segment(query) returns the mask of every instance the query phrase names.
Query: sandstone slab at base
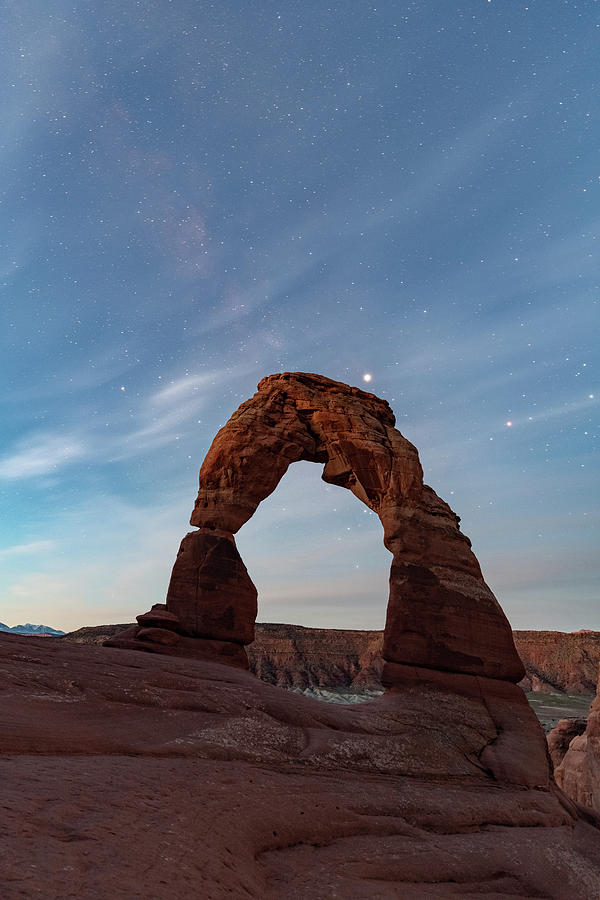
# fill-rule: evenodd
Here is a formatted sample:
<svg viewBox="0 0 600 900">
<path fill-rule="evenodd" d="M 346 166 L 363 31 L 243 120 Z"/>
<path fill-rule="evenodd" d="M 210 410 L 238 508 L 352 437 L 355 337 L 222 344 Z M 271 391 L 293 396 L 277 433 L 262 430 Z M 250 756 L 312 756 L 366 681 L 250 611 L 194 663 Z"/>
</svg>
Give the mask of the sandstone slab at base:
<svg viewBox="0 0 600 900">
<path fill-rule="evenodd" d="M 127 650 L 136 650 L 148 653 L 161 654 L 189 659 L 218 661 L 242 669 L 249 669 L 248 659 L 243 646 L 232 642 L 188 637 L 163 629 L 134 627 L 103 642 L 105 647 Z"/>
<path fill-rule="evenodd" d="M 476 753 L 479 764 L 498 780 L 530 787 L 549 787 L 551 777 L 546 741 L 542 729 L 522 690 L 512 682 L 472 675 L 446 672 L 385 662 L 381 682 L 400 703 L 405 703 L 407 692 L 420 692 L 423 697 L 428 696 L 430 705 L 439 707 L 438 717 L 444 721 L 449 715 L 449 711 L 455 707 L 461 710 L 455 727 L 449 720 L 447 727 L 449 736 L 466 727 L 480 728 L 475 722 L 490 719 L 486 726 L 488 738 Z"/>
<path fill-rule="evenodd" d="M 142 627 L 157 628 L 161 628 L 173 631 L 179 631 L 181 624 L 179 618 L 167 609 L 166 604 L 154 604 L 149 612 L 136 616 L 137 622 Z"/>
</svg>

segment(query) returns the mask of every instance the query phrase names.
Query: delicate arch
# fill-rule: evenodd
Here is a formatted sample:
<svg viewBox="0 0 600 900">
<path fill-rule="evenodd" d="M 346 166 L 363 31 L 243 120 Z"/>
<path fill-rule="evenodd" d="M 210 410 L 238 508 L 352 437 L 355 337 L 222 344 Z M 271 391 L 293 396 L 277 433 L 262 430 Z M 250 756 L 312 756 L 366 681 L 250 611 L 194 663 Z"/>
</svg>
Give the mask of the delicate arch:
<svg viewBox="0 0 600 900">
<path fill-rule="evenodd" d="M 384 544 L 393 555 L 383 649 L 386 683 L 393 684 L 403 664 L 518 681 L 524 674 L 505 615 L 485 582 L 468 538 L 460 532 L 458 515 L 425 484 L 416 448 L 395 428 L 395 418 L 387 402 L 374 395 L 315 374 L 285 373 L 263 378 L 255 395 L 239 407 L 215 438 L 201 467 L 199 492 L 190 522 L 199 529 L 184 537 L 173 571 L 165 606 L 137 619 L 146 631 L 166 631 L 186 649 L 192 639 L 224 643 L 219 651 L 241 660 L 235 649 L 253 641 L 257 593 L 235 546 L 234 535 L 253 514 L 260 502 L 273 492 L 290 464 L 301 459 L 324 464 L 322 479 L 347 488 L 379 516 L 384 532 Z"/>
</svg>

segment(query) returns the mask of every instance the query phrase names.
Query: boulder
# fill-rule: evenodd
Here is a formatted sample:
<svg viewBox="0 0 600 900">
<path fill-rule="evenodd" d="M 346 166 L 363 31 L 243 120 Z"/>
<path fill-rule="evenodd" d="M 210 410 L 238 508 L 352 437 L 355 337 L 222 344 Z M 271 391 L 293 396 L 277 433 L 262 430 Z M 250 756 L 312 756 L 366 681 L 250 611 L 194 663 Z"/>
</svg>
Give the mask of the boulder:
<svg viewBox="0 0 600 900">
<path fill-rule="evenodd" d="M 590 710 L 585 731 L 572 739 L 561 763 L 555 771 L 556 782 L 568 796 L 577 802 L 592 808 L 600 813 L 600 669 L 598 675 L 598 692 Z"/>
<path fill-rule="evenodd" d="M 572 740 L 582 734 L 586 729 L 587 720 L 584 718 L 577 718 L 575 719 L 560 719 L 556 726 L 547 736 L 548 749 L 551 757 L 555 771 L 561 763 L 568 750 Z"/>
<path fill-rule="evenodd" d="M 167 609 L 166 604 L 154 604 L 149 612 L 137 616 L 136 618 L 140 627 L 152 627 L 163 628 L 173 631 L 177 631 L 180 625 L 180 621 L 176 615 Z"/>
</svg>

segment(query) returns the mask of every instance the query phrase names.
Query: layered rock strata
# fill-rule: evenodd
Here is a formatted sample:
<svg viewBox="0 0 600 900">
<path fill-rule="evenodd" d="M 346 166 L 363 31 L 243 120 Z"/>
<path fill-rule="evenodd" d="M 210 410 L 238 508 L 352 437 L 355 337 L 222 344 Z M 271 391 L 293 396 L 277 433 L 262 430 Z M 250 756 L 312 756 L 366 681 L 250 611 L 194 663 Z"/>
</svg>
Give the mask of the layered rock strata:
<svg viewBox="0 0 600 900">
<path fill-rule="evenodd" d="M 591 694 L 595 692 L 598 668 L 600 664 L 600 632 L 587 630 L 569 633 L 548 631 L 514 631 L 513 636 L 517 650 L 526 670 L 526 678 L 521 684 L 524 690 L 549 693 L 556 692 Z"/>
<path fill-rule="evenodd" d="M 467 537 L 459 531 L 459 517 L 424 482 L 417 450 L 395 427 L 395 418 L 387 402 L 359 389 L 313 374 L 286 373 L 263 378 L 255 395 L 240 407 L 216 436 L 200 470 L 200 486 L 190 524 L 199 528 L 185 537 L 176 560 L 166 600 L 169 624 L 147 626 L 145 619 L 125 637 L 112 644 L 188 656 L 195 640 L 198 655 L 217 653 L 238 665 L 243 661 L 238 649 L 253 641 L 257 593 L 236 550 L 234 534 L 248 521 L 261 501 L 273 491 L 291 463 L 302 460 L 323 464 L 322 480 L 348 488 L 381 519 L 384 544 L 392 555 L 389 599 L 382 654 L 385 661 L 383 683 L 390 688 L 402 681 L 403 666 L 414 666 L 516 682 L 525 675 L 506 618 L 484 579 Z"/>
<path fill-rule="evenodd" d="M 381 676 L 384 662 L 381 656 L 383 632 L 374 630 L 370 631 L 306 628 L 301 626 L 273 623 L 256 623 L 256 640 L 247 647 L 250 669 L 263 681 L 289 689 L 308 690 L 328 690 L 345 689 L 356 693 L 382 691 Z"/>
</svg>

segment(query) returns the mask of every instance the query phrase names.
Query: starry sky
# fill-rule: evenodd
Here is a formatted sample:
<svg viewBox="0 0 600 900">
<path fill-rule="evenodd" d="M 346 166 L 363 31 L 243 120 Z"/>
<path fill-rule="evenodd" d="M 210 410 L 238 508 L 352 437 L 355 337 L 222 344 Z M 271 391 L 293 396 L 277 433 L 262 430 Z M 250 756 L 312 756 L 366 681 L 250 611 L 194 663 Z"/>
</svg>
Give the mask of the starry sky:
<svg viewBox="0 0 600 900">
<path fill-rule="evenodd" d="M 130 620 L 164 598 L 178 543 L 187 530 L 200 464 L 216 432 L 266 373 L 307 370 L 368 389 L 391 402 L 400 431 L 419 448 L 427 482 L 457 511 L 494 592 L 515 628 L 600 629 L 597 464 L 599 379 L 600 119 L 598 80 L 600 5 L 596 0 L 428 0 L 371 2 L 148 0 L 5 0 L 0 38 L 1 159 L 0 248 L 1 277 L 0 620 L 10 625 L 28 621 L 66 628 Z M 347 491 L 320 482 L 320 466 L 298 462 L 236 538 L 259 595 L 259 619 L 328 627 L 383 627 L 390 556 L 383 547 L 380 521 Z"/>
</svg>

